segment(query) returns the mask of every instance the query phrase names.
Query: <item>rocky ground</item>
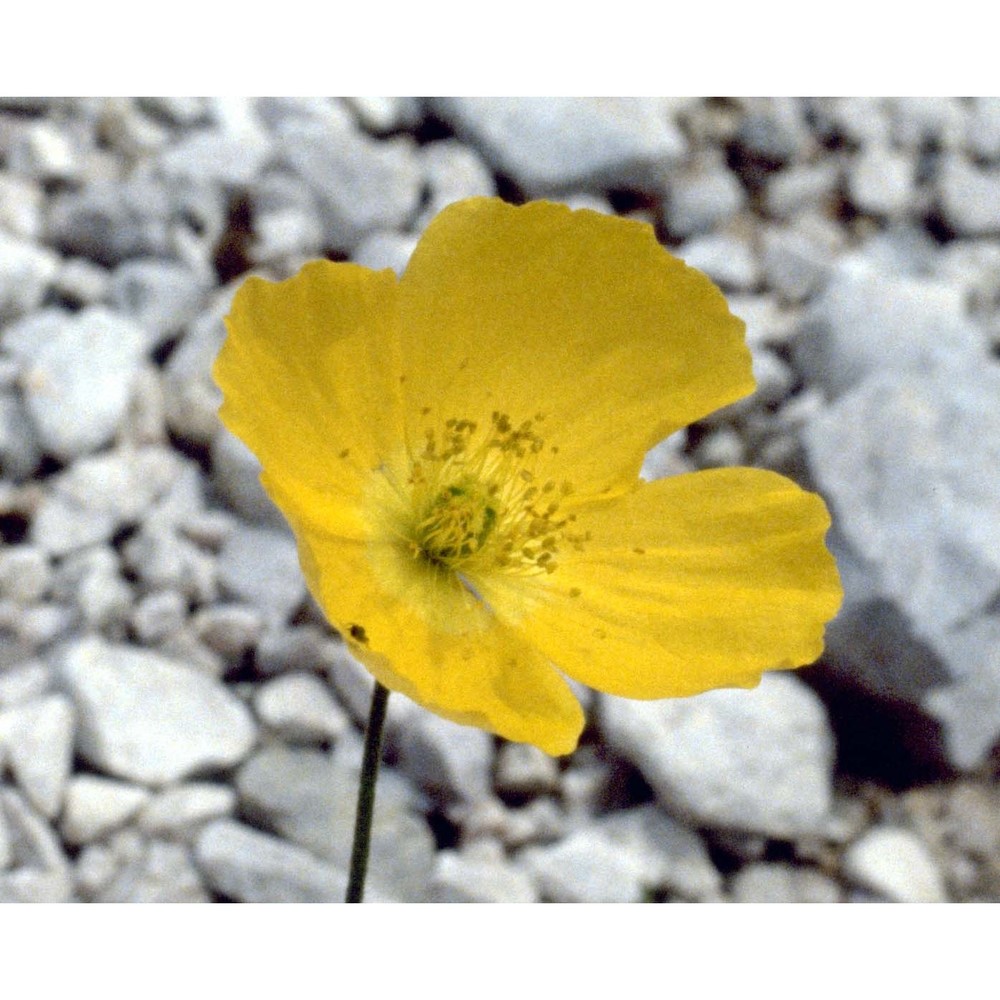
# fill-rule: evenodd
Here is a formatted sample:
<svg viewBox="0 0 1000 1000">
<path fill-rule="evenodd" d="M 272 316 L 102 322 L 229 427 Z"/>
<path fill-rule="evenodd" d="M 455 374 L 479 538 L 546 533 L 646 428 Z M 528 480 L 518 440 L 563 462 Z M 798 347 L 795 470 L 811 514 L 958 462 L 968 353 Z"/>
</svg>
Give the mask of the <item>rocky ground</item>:
<svg viewBox="0 0 1000 1000">
<path fill-rule="evenodd" d="M 402 268 L 424 224 L 447 202 L 474 194 L 553 198 L 650 220 L 669 248 L 716 279 L 748 326 L 759 393 L 665 443 L 648 458 L 648 475 L 731 463 L 772 467 L 822 491 L 832 506 L 847 597 L 821 664 L 793 675 L 770 675 L 755 693 L 721 691 L 684 701 L 640 704 L 594 695 L 582 749 L 563 761 L 441 720 L 394 696 L 379 794 L 370 898 L 387 900 L 578 901 L 1000 901 L 1000 790 L 994 749 L 1000 730 L 1000 99 L 419 100 L 0 99 L 0 901 L 314 901 L 341 897 L 369 681 L 307 598 L 290 535 L 258 487 L 253 459 L 219 424 L 209 371 L 232 292 L 249 270 L 283 277 L 315 255 Z"/>
</svg>

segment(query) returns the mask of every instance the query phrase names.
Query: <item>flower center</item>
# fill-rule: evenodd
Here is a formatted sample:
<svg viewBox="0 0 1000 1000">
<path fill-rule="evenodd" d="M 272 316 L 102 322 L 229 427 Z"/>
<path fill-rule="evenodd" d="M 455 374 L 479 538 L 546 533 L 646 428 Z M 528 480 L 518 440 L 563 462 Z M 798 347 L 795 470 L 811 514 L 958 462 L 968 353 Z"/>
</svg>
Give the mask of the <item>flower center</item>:
<svg viewBox="0 0 1000 1000">
<path fill-rule="evenodd" d="M 543 479 L 538 473 L 548 455 L 557 453 L 558 447 L 547 447 L 537 427 L 544 419 L 542 413 L 515 426 L 507 414 L 493 412 L 489 427 L 481 431 L 476 421 L 455 418 L 446 421 L 443 429 L 425 429 L 423 448 L 412 460 L 406 487 L 409 503 L 403 534 L 412 557 L 438 569 L 470 576 L 496 571 L 537 574 L 556 572 L 560 547 L 569 544 L 580 547 L 587 538 L 572 531 L 575 514 L 562 515 L 561 508 L 573 491 L 571 483 Z"/>
</svg>

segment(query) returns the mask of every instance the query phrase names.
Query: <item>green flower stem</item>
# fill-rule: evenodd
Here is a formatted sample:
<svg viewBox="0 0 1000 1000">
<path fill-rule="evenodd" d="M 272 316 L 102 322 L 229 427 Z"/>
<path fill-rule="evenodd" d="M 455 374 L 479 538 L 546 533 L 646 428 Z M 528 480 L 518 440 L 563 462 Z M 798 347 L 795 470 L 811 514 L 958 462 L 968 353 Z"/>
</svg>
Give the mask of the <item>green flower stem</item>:
<svg viewBox="0 0 1000 1000">
<path fill-rule="evenodd" d="M 369 857 L 375 790 L 381 753 L 381 747 L 389 690 L 376 681 L 374 688 L 367 727 L 360 779 L 348 886 L 346 896 L 346 903 L 362 903 Z"/>
</svg>

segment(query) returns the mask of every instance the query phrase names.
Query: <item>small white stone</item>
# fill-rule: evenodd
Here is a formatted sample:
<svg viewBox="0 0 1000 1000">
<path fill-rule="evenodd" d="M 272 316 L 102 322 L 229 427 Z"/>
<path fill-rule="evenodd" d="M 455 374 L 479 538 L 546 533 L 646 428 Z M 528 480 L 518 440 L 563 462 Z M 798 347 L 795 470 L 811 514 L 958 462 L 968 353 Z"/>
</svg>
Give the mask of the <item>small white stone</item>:
<svg viewBox="0 0 1000 1000">
<path fill-rule="evenodd" d="M 522 870 L 504 860 L 502 853 L 495 857 L 488 857 L 474 849 L 459 851 L 443 850 L 436 855 L 434 871 L 429 890 L 429 901 L 451 903 L 532 903 L 538 901 L 538 892 L 531 877 Z"/>
<path fill-rule="evenodd" d="M 315 676 L 303 673 L 278 677 L 266 683 L 255 693 L 254 706 L 261 721 L 279 735 L 288 740 L 310 742 L 335 741 L 350 724 L 346 713 L 331 695 L 327 686 Z"/>
<path fill-rule="evenodd" d="M 843 860 L 844 869 L 847 875 L 861 885 L 893 901 L 926 903 L 947 902 L 948 896 L 940 868 L 924 843 L 914 833 L 902 828 L 883 827 L 873 829 L 848 848 Z"/>
<path fill-rule="evenodd" d="M 150 797 L 148 791 L 134 785 L 94 775 L 82 774 L 71 779 L 67 788 L 64 808 L 60 826 L 64 838 L 69 844 L 80 845 L 99 839 L 112 830 L 127 823 Z"/>
<path fill-rule="evenodd" d="M 151 836 L 186 839 L 194 834 L 205 822 L 230 816 L 235 810 L 238 798 L 235 791 L 231 786 L 205 782 L 191 782 L 166 788 L 156 794 L 140 812 L 137 822 L 139 829 Z"/>
<path fill-rule="evenodd" d="M 16 780 L 33 806 L 46 817 L 50 819 L 57 815 L 61 807 L 72 762 L 75 714 L 71 702 L 63 694 L 54 694 L 18 704 L 0 713 L 0 747 L 4 747 Z"/>
<path fill-rule="evenodd" d="M 559 766 L 555 759 L 532 745 L 528 744 L 504 742 L 500 747 L 497 756 L 495 782 L 498 792 L 519 795 L 536 794 L 554 791 L 559 785 Z"/>
</svg>

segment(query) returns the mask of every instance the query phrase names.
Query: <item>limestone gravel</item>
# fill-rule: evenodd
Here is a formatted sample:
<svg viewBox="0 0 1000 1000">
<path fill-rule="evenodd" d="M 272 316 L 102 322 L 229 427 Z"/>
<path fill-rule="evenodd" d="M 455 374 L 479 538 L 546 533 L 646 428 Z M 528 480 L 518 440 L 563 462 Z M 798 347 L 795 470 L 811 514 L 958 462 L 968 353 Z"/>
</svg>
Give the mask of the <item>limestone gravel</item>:
<svg viewBox="0 0 1000 1000">
<path fill-rule="evenodd" d="M 787 838 L 820 830 L 832 804 L 833 741 L 823 704 L 813 692 L 793 676 L 768 673 L 756 690 L 714 690 L 693 698 L 645 702 L 602 696 L 601 723 L 610 745 L 638 767 L 666 809 L 688 816 L 701 825 L 739 828 Z"/>
<path fill-rule="evenodd" d="M 71 694 L 79 714 L 79 751 L 92 765 L 109 775 L 147 785 L 160 786 L 201 771 L 230 767 L 239 763 L 250 751 L 257 733 L 248 708 L 222 684 L 164 656 L 138 648 L 90 638 L 73 642 L 61 650 L 57 663 L 60 679 Z"/>
</svg>

